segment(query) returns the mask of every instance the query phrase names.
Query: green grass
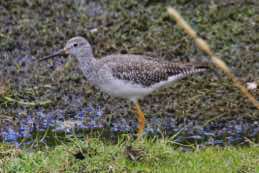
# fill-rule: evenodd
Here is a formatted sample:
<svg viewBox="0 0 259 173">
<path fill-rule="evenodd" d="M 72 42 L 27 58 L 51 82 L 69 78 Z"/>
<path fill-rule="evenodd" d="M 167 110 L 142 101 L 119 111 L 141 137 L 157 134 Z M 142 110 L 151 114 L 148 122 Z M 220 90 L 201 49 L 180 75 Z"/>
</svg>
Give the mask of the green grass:
<svg viewBox="0 0 259 173">
<path fill-rule="evenodd" d="M 28 173 L 47 172 L 53 173 L 60 172 L 113 172 L 117 173 L 128 172 L 144 172 L 193 173 L 204 173 L 208 172 L 213 173 L 228 173 L 232 172 L 245 173 L 254 173 L 259 172 L 259 147 L 254 146 L 241 148 L 227 147 L 225 148 L 211 147 L 204 149 L 196 149 L 190 152 L 184 152 L 176 149 L 171 141 L 167 139 L 151 140 L 146 139 L 142 141 L 122 140 L 115 144 L 105 142 L 97 138 L 90 138 L 84 141 L 76 139 L 69 143 L 49 148 L 50 147 L 45 147 L 38 151 L 26 149 L 19 151 L 3 145 L 0 148 L 0 155 L 2 159 L 0 161 L 0 172 L 24 172 Z M 82 160 L 76 158 L 75 154 L 81 152 L 85 158 Z"/>
</svg>

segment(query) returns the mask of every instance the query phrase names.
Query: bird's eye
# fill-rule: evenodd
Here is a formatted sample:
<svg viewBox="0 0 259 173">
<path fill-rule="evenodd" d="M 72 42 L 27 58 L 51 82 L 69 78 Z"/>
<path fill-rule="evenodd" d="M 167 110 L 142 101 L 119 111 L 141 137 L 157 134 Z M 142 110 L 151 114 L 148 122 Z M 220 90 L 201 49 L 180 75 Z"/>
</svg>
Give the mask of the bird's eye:
<svg viewBox="0 0 259 173">
<path fill-rule="evenodd" d="M 79 45 L 76 43 L 72 45 L 75 47 L 77 47 Z"/>
</svg>

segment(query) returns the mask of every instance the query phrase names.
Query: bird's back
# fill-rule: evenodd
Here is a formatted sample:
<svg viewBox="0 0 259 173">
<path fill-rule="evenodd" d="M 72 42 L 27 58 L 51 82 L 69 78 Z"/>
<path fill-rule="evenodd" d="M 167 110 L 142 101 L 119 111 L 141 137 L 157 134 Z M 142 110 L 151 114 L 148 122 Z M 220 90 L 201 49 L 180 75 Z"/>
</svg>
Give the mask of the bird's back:
<svg viewBox="0 0 259 173">
<path fill-rule="evenodd" d="M 101 64 L 107 66 L 110 70 L 113 76 L 121 80 L 129 81 L 133 83 L 141 85 L 144 87 L 150 87 L 157 84 L 161 82 L 169 82 L 177 79 L 182 78 L 191 74 L 207 70 L 208 66 L 203 63 L 174 63 L 162 61 L 153 60 L 152 57 L 144 56 L 140 55 L 124 54 L 121 55 L 119 54 L 117 55 L 110 55 L 103 58 L 99 60 Z"/>
</svg>

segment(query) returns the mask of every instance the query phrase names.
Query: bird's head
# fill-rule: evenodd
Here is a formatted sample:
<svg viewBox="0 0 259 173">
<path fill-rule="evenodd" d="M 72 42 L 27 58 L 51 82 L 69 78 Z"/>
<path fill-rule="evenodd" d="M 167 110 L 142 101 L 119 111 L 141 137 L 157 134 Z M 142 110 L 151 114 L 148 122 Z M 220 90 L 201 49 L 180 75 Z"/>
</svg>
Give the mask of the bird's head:
<svg viewBox="0 0 259 173">
<path fill-rule="evenodd" d="M 92 56 L 92 50 L 91 46 L 88 41 L 84 38 L 79 36 L 75 37 L 74 37 L 67 41 L 67 42 L 64 48 L 59 50 L 52 54 L 41 59 L 39 60 L 44 60 L 58 56 L 72 55 L 73 56 L 77 58 L 85 56 L 85 57 L 90 56 Z"/>
</svg>

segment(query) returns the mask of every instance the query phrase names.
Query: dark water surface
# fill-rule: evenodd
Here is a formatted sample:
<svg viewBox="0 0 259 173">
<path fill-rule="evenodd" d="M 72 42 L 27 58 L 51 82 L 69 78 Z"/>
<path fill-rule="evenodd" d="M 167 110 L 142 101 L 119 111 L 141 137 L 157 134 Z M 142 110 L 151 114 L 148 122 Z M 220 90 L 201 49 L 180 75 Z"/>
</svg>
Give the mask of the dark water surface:
<svg viewBox="0 0 259 173">
<path fill-rule="evenodd" d="M 101 136 L 110 140 L 123 133 L 134 135 L 136 133 L 137 123 L 135 118 L 108 118 L 104 115 L 100 106 L 94 107 L 92 105 L 88 105 L 79 111 L 68 114 L 61 110 L 57 110 L 50 112 L 45 112 L 43 108 L 36 111 L 38 112 L 31 112 L 26 110 L 22 110 L 9 120 L 2 121 L 0 132 L 0 139 L 4 142 L 16 144 L 17 146 L 31 144 L 36 141 L 38 143 L 51 144 L 55 143 L 55 136 L 59 138 L 67 136 L 82 137 L 99 131 Z M 157 137 L 173 137 L 173 141 L 179 144 L 191 144 L 214 145 L 218 145 L 222 146 L 229 145 L 245 145 L 259 142 L 259 122 L 249 118 L 245 118 L 222 120 L 217 119 L 208 121 L 200 120 L 191 117 L 177 118 L 170 116 L 162 116 L 158 117 L 154 116 L 147 118 L 146 125 L 144 132 L 144 136 Z"/>
</svg>

